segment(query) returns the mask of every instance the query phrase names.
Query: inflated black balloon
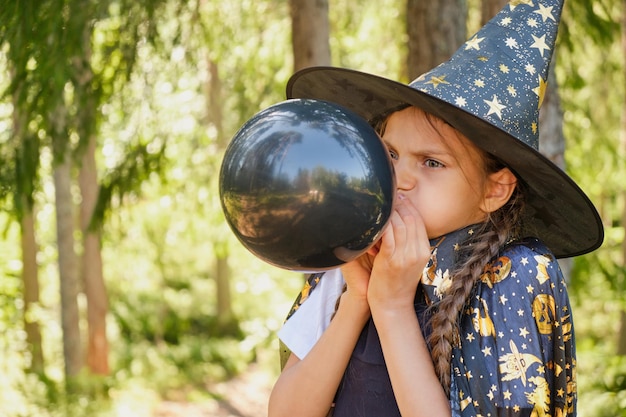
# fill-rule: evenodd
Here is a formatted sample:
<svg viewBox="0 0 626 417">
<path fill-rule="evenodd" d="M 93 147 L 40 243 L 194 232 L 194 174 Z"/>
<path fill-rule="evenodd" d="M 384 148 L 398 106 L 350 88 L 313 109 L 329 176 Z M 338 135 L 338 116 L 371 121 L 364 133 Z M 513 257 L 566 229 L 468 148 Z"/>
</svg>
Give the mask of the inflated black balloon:
<svg viewBox="0 0 626 417">
<path fill-rule="evenodd" d="M 306 99 L 293 99 L 276 104 L 256 114 L 241 127 L 227 148 L 222 164 L 219 181 L 220 199 L 226 219 L 236 236 L 248 250 L 264 261 L 283 269 L 313 271 L 329 269 L 349 261 L 364 253 L 378 240 L 390 216 L 395 194 L 395 182 L 392 164 L 385 146 L 376 133 L 364 119 L 344 108 L 325 101 Z"/>
</svg>

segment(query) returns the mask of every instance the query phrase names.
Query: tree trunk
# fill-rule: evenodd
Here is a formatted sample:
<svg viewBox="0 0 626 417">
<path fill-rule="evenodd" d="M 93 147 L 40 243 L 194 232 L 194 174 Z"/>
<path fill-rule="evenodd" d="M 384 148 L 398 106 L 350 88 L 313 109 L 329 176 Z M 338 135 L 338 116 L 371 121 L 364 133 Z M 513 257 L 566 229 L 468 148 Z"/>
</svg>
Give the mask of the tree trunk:
<svg viewBox="0 0 626 417">
<path fill-rule="evenodd" d="M 408 50 L 407 62 L 409 79 L 412 80 L 450 58 L 455 51 L 466 41 L 467 0 L 441 0 L 437 1 L 407 0 L 407 18 Z"/>
<path fill-rule="evenodd" d="M 331 65 L 329 9 L 328 0 L 290 0 L 291 19 L 292 29 L 292 47 L 294 59 L 294 72 L 307 67 L 316 66 L 327 66 Z M 306 274 L 303 274 L 303 283 L 306 279 Z"/>
<path fill-rule="evenodd" d="M 21 242 L 23 269 L 23 274 L 24 324 L 27 340 L 31 355 L 31 359 L 29 370 L 42 375 L 44 371 L 44 360 L 42 348 L 42 339 L 39 324 L 35 318 L 31 317 L 31 311 L 32 307 L 39 303 L 39 289 L 37 255 L 38 250 L 38 246 L 36 241 L 34 217 L 32 207 L 26 202 L 24 202 L 23 209 L 24 211 L 21 216 Z"/>
<path fill-rule="evenodd" d="M 220 250 L 216 250 L 215 278 L 217 283 L 217 323 L 219 331 L 222 335 L 236 335 L 239 329 L 239 325 L 233 313 L 232 307 L 230 285 L 230 269 L 228 263 L 228 256 L 224 256 L 220 254 Z M 223 245 L 218 243 L 217 246 Z"/>
<path fill-rule="evenodd" d="M 38 164 L 34 166 L 27 162 L 32 155 L 30 151 L 37 148 L 29 145 L 33 143 L 25 138 L 26 125 L 25 114 L 20 108 L 18 97 L 23 89 L 19 87 L 12 97 L 14 109 L 13 114 L 13 136 L 19 143 L 22 166 L 33 171 L 26 174 L 30 179 L 18 179 L 18 183 L 29 183 L 28 187 L 24 185 L 17 186 L 15 199 L 20 201 L 18 212 L 18 217 L 20 221 L 21 233 L 23 296 L 24 303 L 23 312 L 24 329 L 26 333 L 26 341 L 31 355 L 31 359 L 28 370 L 38 374 L 44 374 L 44 360 L 42 346 L 42 340 L 40 328 L 36 318 L 31 313 L 32 308 L 39 303 L 39 281 L 37 257 L 38 248 L 35 229 L 34 203 L 32 199 L 34 179 L 36 177 Z M 34 160 L 39 160 L 38 150 L 36 150 Z M 14 70 L 10 72 L 15 76 Z"/>
<path fill-rule="evenodd" d="M 93 229 L 89 227 L 98 196 L 97 170 L 95 161 L 96 139 L 95 135 L 91 135 L 87 145 L 83 151 L 81 167 L 79 174 L 79 182 L 82 198 L 80 209 L 80 224 L 83 240 L 83 249 L 81 269 L 82 280 L 87 301 L 87 314 L 88 330 L 87 353 L 86 359 L 87 365 L 92 373 L 104 375 L 109 374 L 108 353 L 108 343 L 106 335 L 106 317 L 108 310 L 108 299 L 104 281 L 100 239 L 100 228 Z"/>
<path fill-rule="evenodd" d="M 53 172 L 55 190 L 57 239 L 60 282 L 61 308 L 61 318 L 63 334 L 63 349 L 65 364 L 65 377 L 74 377 L 80 372 L 82 365 L 82 354 L 79 324 L 79 311 L 77 299 L 78 291 L 78 269 L 77 258 L 74 247 L 74 229 L 73 200 L 71 190 L 71 173 L 72 161 L 68 144 L 62 161 L 57 161 Z"/>
<path fill-rule="evenodd" d="M 507 0 L 481 0 L 481 25 L 485 24 L 499 12 L 509 1 Z"/>
<path fill-rule="evenodd" d="M 87 323 L 88 329 L 86 363 L 90 371 L 95 374 L 105 375 L 109 373 L 108 354 L 108 344 L 106 334 L 106 317 L 108 310 L 108 302 L 106 288 L 104 281 L 101 251 L 101 226 L 90 228 L 98 196 L 98 183 L 96 159 L 97 137 L 94 133 L 98 110 L 92 83 L 94 76 L 90 63 L 91 54 L 92 24 L 85 24 L 82 29 L 81 39 L 83 55 L 74 57 L 72 61 L 76 78 L 76 99 L 79 109 L 76 115 L 79 135 L 81 139 L 80 153 L 81 159 L 78 181 L 81 194 L 80 215 L 80 227 L 82 238 L 83 250 L 80 268 L 80 276 L 87 303 Z"/>
<path fill-rule="evenodd" d="M 564 157 L 565 145 L 565 140 L 563 130 L 563 112 L 561 107 L 557 81 L 554 69 L 556 66 L 556 53 L 554 53 L 548 76 L 546 93 L 540 108 L 539 124 L 540 128 L 539 149 L 541 153 L 561 168 L 565 170 L 565 161 Z"/>
<path fill-rule="evenodd" d="M 548 79 L 547 90 L 540 111 L 539 124 L 540 128 L 539 133 L 539 151 L 562 169 L 565 170 L 565 161 L 564 157 L 565 147 L 565 139 L 563 131 L 563 113 L 561 107 L 557 81 L 554 70 L 556 63 L 556 53 L 554 53 L 551 66 L 552 70 L 549 72 Z M 573 264 L 573 259 L 560 259 L 558 262 L 562 270 L 566 281 L 569 281 Z"/>
<path fill-rule="evenodd" d="M 292 41 L 294 61 L 294 71 L 311 66 L 325 66 L 330 65 L 331 61 L 329 38 L 329 22 L 328 13 L 329 9 L 328 0 L 290 0 L 290 4 L 292 27 Z"/>
<path fill-rule="evenodd" d="M 216 135 L 216 140 L 218 147 L 218 152 L 222 152 L 226 149 L 228 142 L 224 133 L 223 125 L 222 98 L 222 93 L 221 89 L 222 85 L 219 73 L 219 69 L 217 63 L 209 58 L 208 63 L 210 78 L 205 84 L 205 90 L 207 113 L 208 117 L 207 122 L 215 127 Z"/>
<path fill-rule="evenodd" d="M 238 324 L 234 316 L 232 306 L 230 282 L 230 271 L 228 266 L 229 254 L 226 241 L 224 237 L 216 237 L 213 243 L 215 258 L 215 268 L 214 275 L 216 283 L 217 311 L 217 321 L 220 332 L 224 334 L 234 334 L 238 329 Z M 207 100 L 207 113 L 209 117 L 207 121 L 214 126 L 217 133 L 216 141 L 218 146 L 218 152 L 222 152 L 226 149 L 227 143 L 223 130 L 223 124 L 221 108 L 222 99 L 221 88 L 222 84 L 219 75 L 218 66 L 216 62 L 212 60 L 208 60 L 208 64 L 210 77 L 206 84 L 205 92 Z"/>
</svg>

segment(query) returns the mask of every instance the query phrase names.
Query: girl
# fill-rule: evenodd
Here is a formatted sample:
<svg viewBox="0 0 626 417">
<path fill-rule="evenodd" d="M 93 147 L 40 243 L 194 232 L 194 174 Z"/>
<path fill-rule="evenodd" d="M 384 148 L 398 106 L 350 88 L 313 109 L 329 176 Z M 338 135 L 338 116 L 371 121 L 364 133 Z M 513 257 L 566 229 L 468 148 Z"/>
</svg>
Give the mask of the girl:
<svg viewBox="0 0 626 417">
<path fill-rule="evenodd" d="M 576 415 L 575 346 L 570 307 L 563 278 L 555 258 L 586 253 L 600 246 L 604 234 L 599 216 L 584 193 L 561 170 L 537 152 L 537 120 L 549 63 L 561 6 L 560 2 L 548 0 L 507 6 L 448 61 L 407 86 L 375 76 L 336 68 L 313 68 L 294 74 L 288 85 L 288 96 L 332 100 L 353 110 L 372 121 L 387 146 L 395 169 L 398 195 L 394 210 L 380 243 L 362 257 L 335 270 L 311 276 L 296 309 L 278 335 L 292 352 L 273 390 L 269 404 L 269 416 L 351 416 L 559 416 Z"/>
</svg>

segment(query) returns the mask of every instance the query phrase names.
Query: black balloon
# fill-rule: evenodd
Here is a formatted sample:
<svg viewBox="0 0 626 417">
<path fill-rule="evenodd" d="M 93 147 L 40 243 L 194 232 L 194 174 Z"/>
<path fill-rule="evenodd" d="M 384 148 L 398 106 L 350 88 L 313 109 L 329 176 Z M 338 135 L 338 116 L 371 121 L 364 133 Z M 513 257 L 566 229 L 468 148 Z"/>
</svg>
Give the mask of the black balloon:
<svg viewBox="0 0 626 417">
<path fill-rule="evenodd" d="M 390 216 L 395 194 L 395 182 L 392 164 L 385 146 L 376 133 L 364 119 L 344 108 L 325 101 L 306 99 L 293 99 L 276 104 L 256 114 L 241 127 L 228 146 L 222 163 L 219 181 L 220 198 L 225 217 L 236 236 L 247 249 L 261 259 L 280 268 L 303 271 L 318 271 L 332 268 L 352 260 L 367 251 L 379 238 Z"/>
</svg>

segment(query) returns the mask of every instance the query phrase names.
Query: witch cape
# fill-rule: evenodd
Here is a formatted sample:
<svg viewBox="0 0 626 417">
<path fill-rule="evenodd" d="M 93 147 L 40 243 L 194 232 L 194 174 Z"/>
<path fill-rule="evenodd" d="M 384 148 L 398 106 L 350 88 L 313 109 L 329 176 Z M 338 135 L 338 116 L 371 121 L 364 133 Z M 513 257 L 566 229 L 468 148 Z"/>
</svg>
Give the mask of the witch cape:
<svg viewBox="0 0 626 417">
<path fill-rule="evenodd" d="M 509 243 L 484 269 L 483 274 L 459 319 L 458 336 L 452 355 L 450 404 L 455 417 L 484 416 L 570 416 L 576 414 L 576 371 L 575 344 L 570 305 L 564 279 L 554 255 L 537 239 L 527 238 Z M 433 241 L 431 258 L 423 273 L 416 300 L 420 298 L 427 304 L 436 303 L 450 283 L 452 270 L 458 249 L 474 230 L 470 227 Z M 325 273 L 310 274 L 289 315 L 288 320 L 313 295 Z M 283 365 L 290 352 L 281 341 L 281 361 Z M 416 375 L 416 385 L 421 380 Z"/>
</svg>

